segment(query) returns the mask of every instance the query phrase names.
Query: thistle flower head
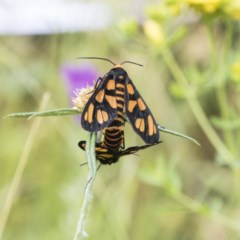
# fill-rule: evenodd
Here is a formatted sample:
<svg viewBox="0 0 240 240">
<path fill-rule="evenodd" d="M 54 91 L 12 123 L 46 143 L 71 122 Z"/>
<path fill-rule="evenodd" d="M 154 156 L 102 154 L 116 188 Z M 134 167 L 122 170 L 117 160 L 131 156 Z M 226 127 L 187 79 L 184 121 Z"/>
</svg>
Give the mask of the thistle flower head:
<svg viewBox="0 0 240 240">
<path fill-rule="evenodd" d="M 73 108 L 78 110 L 81 111 L 82 111 L 90 97 L 91 97 L 94 90 L 94 86 L 88 86 L 80 89 L 75 89 L 77 90 L 73 93 L 75 93 L 76 97 L 72 98 L 72 102 L 74 107 Z"/>
</svg>

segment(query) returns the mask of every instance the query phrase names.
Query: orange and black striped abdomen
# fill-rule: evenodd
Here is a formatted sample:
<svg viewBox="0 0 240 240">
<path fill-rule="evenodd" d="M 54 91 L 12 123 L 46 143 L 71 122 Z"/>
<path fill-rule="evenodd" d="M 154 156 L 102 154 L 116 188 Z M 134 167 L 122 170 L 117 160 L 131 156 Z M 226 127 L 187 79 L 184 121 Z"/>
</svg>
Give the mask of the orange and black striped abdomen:
<svg viewBox="0 0 240 240">
<path fill-rule="evenodd" d="M 111 165 L 110 164 L 116 163 L 119 159 L 120 157 L 132 154 L 134 154 L 140 150 L 142 150 L 160 143 L 161 142 L 159 142 L 149 145 L 138 146 L 130 147 L 124 150 L 120 149 L 119 150 L 115 150 L 108 148 L 103 147 L 102 144 L 103 143 L 96 143 L 95 149 L 96 157 L 100 162 L 100 163 L 105 165 L 107 164 Z M 85 151 L 86 149 L 86 141 L 80 141 L 78 144 L 81 149 Z"/>
<path fill-rule="evenodd" d="M 103 146 L 114 150 L 124 149 L 124 130 L 123 132 L 125 122 L 124 113 L 124 94 L 125 96 L 124 87 L 124 83 L 125 79 L 124 75 L 120 74 L 116 77 L 116 86 L 115 93 L 117 105 L 117 115 L 116 117 L 113 121 L 105 130 L 105 134 L 103 144 Z"/>
</svg>

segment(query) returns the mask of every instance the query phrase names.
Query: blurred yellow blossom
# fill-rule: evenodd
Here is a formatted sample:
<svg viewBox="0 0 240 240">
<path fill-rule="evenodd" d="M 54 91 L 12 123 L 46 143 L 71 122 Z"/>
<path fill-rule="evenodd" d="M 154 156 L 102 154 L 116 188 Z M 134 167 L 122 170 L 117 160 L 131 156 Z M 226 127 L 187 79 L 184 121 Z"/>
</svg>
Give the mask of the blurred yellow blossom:
<svg viewBox="0 0 240 240">
<path fill-rule="evenodd" d="M 154 44 L 158 45 L 158 46 L 163 44 L 165 41 L 165 36 L 162 28 L 160 24 L 157 22 L 153 20 L 146 20 L 143 26 L 144 30 L 144 32 L 147 38 Z"/>
<path fill-rule="evenodd" d="M 181 4 L 177 3 L 173 4 L 170 4 L 168 5 L 169 11 L 171 14 L 171 15 L 175 16 L 180 14 L 181 8 Z"/>
<path fill-rule="evenodd" d="M 210 14 L 215 12 L 220 9 L 220 7 L 227 1 L 225 0 L 185 0 L 185 1 L 188 5 L 193 7 L 199 10 Z"/>
<path fill-rule="evenodd" d="M 119 25 L 119 27 L 124 34 L 128 37 L 131 37 L 137 34 L 139 30 L 139 26 L 136 20 L 132 19 L 128 20 L 122 20 Z"/>
<path fill-rule="evenodd" d="M 234 19 L 240 19 L 240 0 L 229 0 L 229 2 L 226 6 L 225 9 L 224 9 L 227 14 Z"/>
<path fill-rule="evenodd" d="M 232 64 L 231 71 L 231 79 L 236 82 L 240 82 L 240 60 L 236 61 L 236 62 Z"/>
<path fill-rule="evenodd" d="M 146 9 L 146 13 L 151 19 L 160 21 L 170 19 L 168 18 L 179 15 L 181 10 L 181 4 L 174 2 L 175 3 L 160 2 L 162 3 L 155 5 L 157 4 L 149 5 Z"/>
<path fill-rule="evenodd" d="M 181 86 L 177 83 L 173 82 L 175 83 L 171 83 L 168 87 L 168 89 L 171 95 L 177 98 L 182 99 L 186 98 L 186 89 Z"/>
<path fill-rule="evenodd" d="M 154 20 L 160 21 L 169 19 L 180 14 L 182 9 L 191 8 L 193 8 L 197 10 L 203 14 L 205 14 L 209 15 L 219 13 L 217 14 L 225 15 L 233 19 L 240 19 L 240 0 L 185 0 L 181 1 L 171 0 L 163 0 L 160 4 L 156 5 L 151 5 L 146 8 L 146 12 L 149 17 Z"/>
</svg>

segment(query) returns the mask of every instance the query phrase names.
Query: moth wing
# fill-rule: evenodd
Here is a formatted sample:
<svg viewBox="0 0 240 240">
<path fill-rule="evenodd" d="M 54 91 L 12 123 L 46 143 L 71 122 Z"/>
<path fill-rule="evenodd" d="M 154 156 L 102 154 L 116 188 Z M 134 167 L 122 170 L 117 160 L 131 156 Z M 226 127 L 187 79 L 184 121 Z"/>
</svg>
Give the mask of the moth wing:
<svg viewBox="0 0 240 240">
<path fill-rule="evenodd" d="M 136 146 L 130 147 L 124 150 L 120 151 L 119 152 L 119 157 L 127 155 L 134 154 L 139 151 L 145 149 L 156 145 L 162 142 L 163 141 L 158 141 L 158 142 L 151 144 L 144 145 L 140 146 Z"/>
<path fill-rule="evenodd" d="M 111 79 L 108 75 L 106 75 L 99 84 L 93 94 L 88 101 L 82 113 L 81 122 L 82 127 L 86 130 L 90 132 L 96 132 L 108 126 L 113 120 L 116 117 L 117 113 L 117 105 L 115 85 L 115 79 Z"/>
<path fill-rule="evenodd" d="M 138 135 L 148 144 L 153 144 L 158 142 L 159 140 L 159 133 L 156 122 L 149 108 L 137 90 L 133 83 L 129 77 L 126 78 L 125 87 L 125 104 L 126 102 L 125 110 L 128 118 L 133 128 Z"/>
</svg>

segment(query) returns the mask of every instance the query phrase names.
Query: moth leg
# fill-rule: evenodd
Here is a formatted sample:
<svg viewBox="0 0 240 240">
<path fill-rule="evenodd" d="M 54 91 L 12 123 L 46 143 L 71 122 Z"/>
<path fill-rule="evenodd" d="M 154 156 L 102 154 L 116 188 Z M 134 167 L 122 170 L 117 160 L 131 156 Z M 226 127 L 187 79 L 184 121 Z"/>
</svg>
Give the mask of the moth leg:
<svg viewBox="0 0 240 240">
<path fill-rule="evenodd" d="M 120 148 L 125 149 L 125 140 L 124 131 L 122 131 L 122 147 Z"/>
<path fill-rule="evenodd" d="M 99 77 L 96 81 L 94 88 L 95 90 L 97 88 L 100 83 L 101 80 L 102 82 L 103 78 Z"/>
</svg>

